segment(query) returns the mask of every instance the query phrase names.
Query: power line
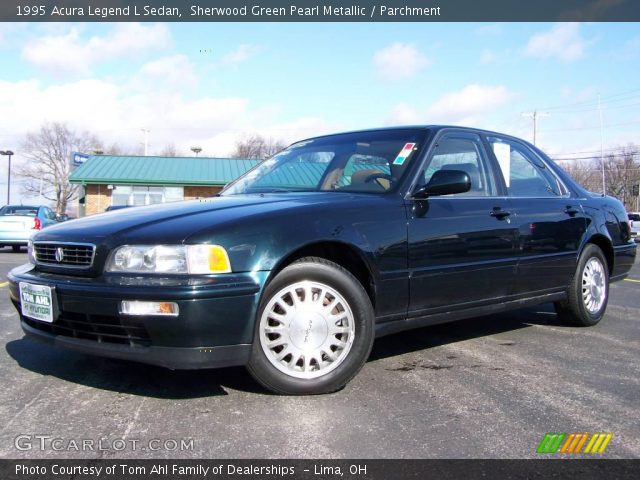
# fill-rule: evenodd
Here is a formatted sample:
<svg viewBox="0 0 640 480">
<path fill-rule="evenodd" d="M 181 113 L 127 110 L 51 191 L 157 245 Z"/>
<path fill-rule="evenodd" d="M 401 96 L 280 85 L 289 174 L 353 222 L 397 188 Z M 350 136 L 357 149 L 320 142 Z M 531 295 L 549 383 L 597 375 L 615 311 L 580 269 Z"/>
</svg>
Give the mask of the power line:
<svg viewBox="0 0 640 480">
<path fill-rule="evenodd" d="M 569 152 L 549 154 L 548 155 L 553 157 L 557 156 L 568 155 L 574 155 L 594 153 L 598 153 L 600 152 L 599 148 L 598 150 L 583 151 L 573 152 Z M 604 152 L 612 152 L 619 151 L 624 154 L 626 147 L 622 146 L 622 147 L 618 146 L 620 147 L 616 147 L 604 149 Z"/>
<path fill-rule="evenodd" d="M 543 110 L 561 110 L 570 108 L 578 106 L 578 107 L 593 106 L 597 108 L 598 100 L 584 100 L 586 101 L 575 102 L 566 104 L 547 107 L 543 108 Z M 608 96 L 602 97 L 601 100 L 606 101 L 611 101 L 615 102 L 619 101 L 624 100 L 629 96 L 633 97 L 639 95 L 639 94 L 635 92 L 640 92 L 640 88 L 639 88 L 617 94 L 613 94 Z"/>
<path fill-rule="evenodd" d="M 586 160 L 595 159 L 600 160 L 601 156 L 593 156 L 577 157 L 561 158 L 557 158 L 553 156 L 549 156 L 556 161 L 567 161 L 582 160 Z M 630 152 L 624 154 L 633 156 L 638 155 L 640 154 L 640 151 L 634 151 L 636 152 Z"/>
</svg>

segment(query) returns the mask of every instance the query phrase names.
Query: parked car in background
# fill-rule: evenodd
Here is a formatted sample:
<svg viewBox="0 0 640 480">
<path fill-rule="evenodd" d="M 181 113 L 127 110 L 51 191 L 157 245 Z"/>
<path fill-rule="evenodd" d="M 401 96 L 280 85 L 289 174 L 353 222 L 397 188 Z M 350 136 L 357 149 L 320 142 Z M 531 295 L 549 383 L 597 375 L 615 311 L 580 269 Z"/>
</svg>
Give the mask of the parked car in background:
<svg viewBox="0 0 640 480">
<path fill-rule="evenodd" d="M 631 241 L 626 211 L 617 199 L 587 192 L 533 144 L 507 135 L 459 127 L 427 126 L 370 130 L 311 138 L 294 144 L 256 166 L 213 198 L 140 207 L 84 218 L 46 229 L 32 238 L 28 263 L 9 272 L 10 294 L 26 334 L 51 344 L 87 353 L 183 369 L 244 365 L 263 386 L 281 394 L 318 394 L 339 390 L 356 375 L 368 358 L 374 338 L 404 330 L 553 301 L 560 321 L 577 326 L 594 326 L 605 316 L 610 282 L 625 278 L 635 261 L 636 245 Z"/>
<path fill-rule="evenodd" d="M 132 207 L 132 205 L 110 205 L 112 206 L 108 206 L 105 210 L 105 212 L 111 212 L 109 211 L 119 210 Z"/>
<path fill-rule="evenodd" d="M 628 214 L 629 224 L 630 222 L 631 235 L 635 242 L 640 242 L 640 212 L 629 212 Z"/>
<path fill-rule="evenodd" d="M 19 252 L 22 246 L 27 246 L 28 241 L 32 234 L 41 230 L 51 225 L 58 223 L 58 219 L 52 209 L 46 206 L 12 205 L 7 205 L 0 208 L 0 247 L 11 246 L 14 252 Z"/>
</svg>

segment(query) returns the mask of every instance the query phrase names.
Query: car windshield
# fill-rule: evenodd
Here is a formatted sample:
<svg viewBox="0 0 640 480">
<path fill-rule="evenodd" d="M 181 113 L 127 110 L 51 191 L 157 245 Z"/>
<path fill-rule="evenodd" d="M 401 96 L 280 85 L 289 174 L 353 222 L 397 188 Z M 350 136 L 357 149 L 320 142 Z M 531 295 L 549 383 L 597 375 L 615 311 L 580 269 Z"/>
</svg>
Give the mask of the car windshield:
<svg viewBox="0 0 640 480">
<path fill-rule="evenodd" d="M 26 216 L 35 217 L 37 214 L 38 207 L 22 206 L 13 206 L 9 205 L 1 208 L 0 211 L 0 215 L 4 216 L 9 215 Z"/>
<path fill-rule="evenodd" d="M 301 191 L 335 191 L 369 193 L 384 193 L 392 191 L 397 187 L 413 161 L 418 157 L 426 135 L 426 130 L 413 128 L 381 131 L 358 132 L 317 138 L 295 143 L 271 158 L 266 160 L 227 186 L 220 195 Z"/>
</svg>

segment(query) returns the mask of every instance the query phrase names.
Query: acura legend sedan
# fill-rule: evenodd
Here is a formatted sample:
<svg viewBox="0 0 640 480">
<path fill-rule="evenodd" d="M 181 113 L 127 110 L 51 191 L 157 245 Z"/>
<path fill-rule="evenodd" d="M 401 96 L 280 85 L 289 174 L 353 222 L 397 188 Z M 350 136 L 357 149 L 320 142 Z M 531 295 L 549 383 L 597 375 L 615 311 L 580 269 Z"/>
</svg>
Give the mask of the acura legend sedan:
<svg viewBox="0 0 640 480">
<path fill-rule="evenodd" d="M 623 206 L 617 199 L 585 191 L 535 146 L 511 136 L 474 129 L 440 126 L 423 126 L 369 130 L 318 137 L 297 142 L 238 178 L 214 198 L 119 210 L 53 226 L 36 234 L 29 246 L 29 262 L 9 274 L 11 298 L 20 315 L 22 328 L 29 337 L 81 352 L 159 365 L 177 370 L 244 365 L 261 385 L 280 394 L 316 394 L 337 391 L 353 378 L 367 360 L 375 338 L 400 331 L 552 301 L 561 320 L 573 326 L 593 326 L 604 317 L 610 282 L 624 278 L 635 260 L 636 251 Z"/>
</svg>

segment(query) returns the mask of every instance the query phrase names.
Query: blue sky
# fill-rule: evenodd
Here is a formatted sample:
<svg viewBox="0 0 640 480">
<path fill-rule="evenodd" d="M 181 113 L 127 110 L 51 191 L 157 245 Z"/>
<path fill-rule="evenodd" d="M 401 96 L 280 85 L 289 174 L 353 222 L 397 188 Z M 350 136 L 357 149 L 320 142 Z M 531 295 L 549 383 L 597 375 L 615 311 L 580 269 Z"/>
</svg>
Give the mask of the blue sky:
<svg viewBox="0 0 640 480">
<path fill-rule="evenodd" d="M 538 144 L 551 154 L 597 151 L 601 147 L 597 98 L 601 94 L 605 149 L 640 141 L 640 24 L 573 23 L 493 24 L 465 23 L 348 24 L 264 23 L 130 24 L 4 24 L 0 36 L 0 147 L 15 150 L 20 163 L 20 142 L 26 132 L 36 130 L 43 121 L 63 121 L 76 129 L 93 131 L 108 144 L 115 142 L 139 149 L 143 128 L 149 129 L 150 153 L 157 152 L 170 142 L 186 155 L 193 144 L 203 147 L 203 155 L 227 155 L 239 137 L 255 132 L 287 141 L 334 131 L 413 123 L 446 123 L 476 126 L 510 133 L 532 140 L 532 121 L 521 114 L 537 109 L 551 115 L 540 118 Z M 6 174 L 0 166 L 0 199 L 6 186 Z"/>
</svg>

